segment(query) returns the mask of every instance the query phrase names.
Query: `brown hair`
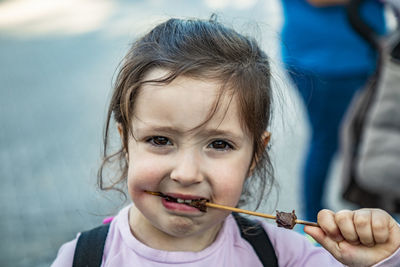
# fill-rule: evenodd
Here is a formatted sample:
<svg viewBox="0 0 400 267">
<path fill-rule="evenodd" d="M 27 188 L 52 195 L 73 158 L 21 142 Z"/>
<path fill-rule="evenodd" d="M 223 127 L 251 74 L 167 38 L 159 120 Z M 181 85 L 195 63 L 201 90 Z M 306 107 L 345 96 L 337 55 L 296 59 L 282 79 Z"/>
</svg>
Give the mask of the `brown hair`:
<svg viewBox="0 0 400 267">
<path fill-rule="evenodd" d="M 103 143 L 104 141 L 103 162 L 98 173 L 98 183 L 101 190 L 115 189 L 121 191 L 117 185 L 126 180 L 128 168 L 125 157 L 129 134 L 131 134 L 131 121 L 134 111 L 135 100 L 142 85 L 149 82 L 168 83 L 182 75 L 186 77 L 217 80 L 222 83 L 220 97 L 224 90 L 229 90 L 237 97 L 240 108 L 239 115 L 244 128 L 251 134 L 253 142 L 253 159 L 257 162 L 251 178 L 246 180 L 238 207 L 246 204 L 250 197 L 255 199 L 257 209 L 266 193 L 266 188 L 271 189 L 274 181 L 271 163 L 264 143 L 261 137 L 269 125 L 271 113 L 271 101 L 270 70 L 268 57 L 259 47 L 254 39 L 242 35 L 233 30 L 222 25 L 212 16 L 209 20 L 189 19 L 191 20 L 170 19 L 154 28 L 147 34 L 135 42 L 123 60 L 115 82 L 113 93 L 109 107 L 106 122 Z M 108 153 L 110 128 L 115 126 L 111 124 L 112 116 L 121 126 L 123 139 L 120 148 L 114 153 Z M 144 81 L 144 77 L 151 69 L 162 68 L 169 72 L 168 76 L 158 80 Z M 120 175 L 111 179 L 107 184 L 105 180 L 105 165 L 114 163 L 118 163 Z M 207 119 L 211 118 L 218 106 L 218 96 Z"/>
</svg>

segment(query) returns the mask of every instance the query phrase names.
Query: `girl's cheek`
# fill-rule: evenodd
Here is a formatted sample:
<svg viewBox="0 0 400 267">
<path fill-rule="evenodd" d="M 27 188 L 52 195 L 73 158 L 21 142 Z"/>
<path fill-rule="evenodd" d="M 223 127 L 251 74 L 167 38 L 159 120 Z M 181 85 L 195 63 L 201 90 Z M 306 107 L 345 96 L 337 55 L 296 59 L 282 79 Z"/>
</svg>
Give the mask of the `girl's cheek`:
<svg viewBox="0 0 400 267">
<path fill-rule="evenodd" d="M 221 204 L 231 206 L 236 206 L 239 200 L 242 190 L 241 184 L 234 184 L 236 185 L 235 187 L 232 183 L 232 186 L 228 186 L 220 187 L 220 191 L 214 194 L 218 197 L 215 201 L 216 201 Z"/>
<path fill-rule="evenodd" d="M 130 191 L 135 191 L 152 190 L 157 189 L 157 187 L 165 175 L 166 171 L 159 163 L 157 164 L 152 161 L 141 161 L 137 160 L 134 164 L 130 164 L 128 171 L 128 187 Z"/>
<path fill-rule="evenodd" d="M 227 205 L 234 206 L 236 205 L 239 199 L 242 192 L 244 180 L 245 180 L 245 175 L 242 170 L 236 170 L 236 172 L 220 172 L 214 174 L 213 189 L 213 193 L 215 197 L 215 201 L 217 201 L 221 204 Z"/>
</svg>

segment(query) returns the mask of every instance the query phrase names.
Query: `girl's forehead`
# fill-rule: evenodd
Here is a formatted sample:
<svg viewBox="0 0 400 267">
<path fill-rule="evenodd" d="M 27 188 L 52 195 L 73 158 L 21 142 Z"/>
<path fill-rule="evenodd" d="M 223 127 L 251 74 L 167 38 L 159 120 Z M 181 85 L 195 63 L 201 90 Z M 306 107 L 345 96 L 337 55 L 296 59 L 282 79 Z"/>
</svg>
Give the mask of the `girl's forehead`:
<svg viewBox="0 0 400 267">
<path fill-rule="evenodd" d="M 200 102 L 204 104 L 204 107 L 200 105 L 193 105 L 193 108 L 204 108 L 217 104 L 219 105 L 223 104 L 225 98 L 230 96 L 227 89 L 222 94 L 222 86 L 221 82 L 214 79 L 200 78 L 194 78 L 187 76 L 178 76 L 168 83 L 160 82 L 156 82 L 167 78 L 171 73 L 164 69 L 157 68 L 148 72 L 143 79 L 145 82 L 139 90 L 138 97 L 135 102 L 161 101 L 178 102 L 183 99 L 185 99 L 185 104 L 196 103 Z"/>
<path fill-rule="evenodd" d="M 243 131 L 239 116 L 239 109 L 237 105 L 236 97 L 226 90 L 221 94 L 221 83 L 211 79 L 200 79 L 183 76 L 179 76 L 171 82 L 167 84 L 159 83 L 146 83 L 142 86 L 135 102 L 134 114 L 139 120 L 156 125 L 165 124 L 171 124 L 188 130 L 196 128 L 202 125 L 213 128 L 231 128 L 236 131 Z M 160 69 L 155 69 L 145 76 L 146 81 L 156 80 L 165 77 L 170 72 Z"/>
<path fill-rule="evenodd" d="M 215 78 L 207 78 L 206 73 L 204 76 L 198 77 L 194 77 L 187 75 L 179 75 L 174 78 L 170 83 L 176 86 L 181 85 L 181 89 L 185 89 L 186 86 L 197 84 L 197 87 L 201 88 L 204 87 L 208 87 L 212 86 L 215 91 L 219 92 L 222 87 L 222 81 Z M 165 79 L 174 74 L 170 71 L 163 68 L 154 68 L 147 72 L 144 76 L 143 81 L 149 83 L 153 85 L 157 85 L 162 86 L 167 84 L 163 83 L 151 82 L 154 81 L 160 81 Z"/>
</svg>

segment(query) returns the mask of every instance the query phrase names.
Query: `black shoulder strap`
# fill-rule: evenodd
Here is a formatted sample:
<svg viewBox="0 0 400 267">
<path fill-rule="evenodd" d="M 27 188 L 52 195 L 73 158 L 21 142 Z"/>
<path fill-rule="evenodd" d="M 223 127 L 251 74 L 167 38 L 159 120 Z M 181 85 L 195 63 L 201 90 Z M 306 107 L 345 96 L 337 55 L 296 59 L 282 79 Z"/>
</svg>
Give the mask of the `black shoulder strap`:
<svg viewBox="0 0 400 267">
<path fill-rule="evenodd" d="M 262 226 L 258 223 L 245 218 L 236 213 L 232 213 L 240 229 L 241 236 L 251 244 L 259 258 L 265 267 L 278 267 L 278 263 L 274 248 L 267 234 Z"/>
<path fill-rule="evenodd" d="M 106 224 L 82 233 L 78 239 L 73 262 L 73 267 L 97 267 L 101 266 L 104 247 L 109 228 L 109 224 Z M 251 244 L 259 258 L 265 267 L 278 267 L 277 257 L 271 242 L 265 230 L 257 223 L 243 217 L 235 213 L 232 213 L 239 227 L 242 237 Z"/>
<path fill-rule="evenodd" d="M 73 267 L 100 267 L 101 265 L 104 247 L 110 224 L 100 226 L 88 231 L 82 232 L 78 239 L 75 251 L 73 263 Z"/>
</svg>

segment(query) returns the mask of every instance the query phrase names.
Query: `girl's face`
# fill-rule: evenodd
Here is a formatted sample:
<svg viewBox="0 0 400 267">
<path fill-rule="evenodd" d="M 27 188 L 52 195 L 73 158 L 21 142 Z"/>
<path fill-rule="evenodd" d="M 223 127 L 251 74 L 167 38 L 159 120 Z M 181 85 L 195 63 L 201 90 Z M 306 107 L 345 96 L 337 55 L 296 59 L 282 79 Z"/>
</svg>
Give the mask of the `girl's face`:
<svg viewBox="0 0 400 267">
<path fill-rule="evenodd" d="M 205 198 L 215 203 L 230 206 L 236 206 L 239 200 L 244 182 L 248 174 L 252 159 L 253 149 L 253 140 L 240 123 L 236 99 L 224 94 L 221 98 L 218 109 L 210 120 L 199 129 L 193 129 L 204 122 L 219 92 L 220 84 L 210 80 L 201 80 L 184 77 L 178 77 L 169 85 L 145 84 L 136 98 L 132 130 L 133 134 L 129 139 L 128 152 L 129 164 L 127 181 L 129 193 L 135 205 L 130 212 L 130 224 L 132 231 L 137 238 L 151 247 L 167 250 L 200 250 L 212 243 L 221 227 L 223 220 L 229 212 L 208 208 L 206 213 L 187 205 L 167 201 L 159 197 L 147 194 L 145 191 L 161 192 L 166 195 L 185 200 Z M 156 68 L 148 74 L 145 80 L 163 77 L 167 72 Z"/>
</svg>

